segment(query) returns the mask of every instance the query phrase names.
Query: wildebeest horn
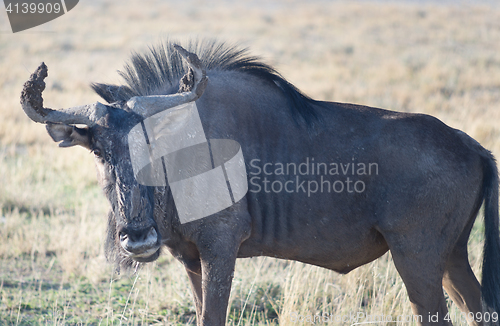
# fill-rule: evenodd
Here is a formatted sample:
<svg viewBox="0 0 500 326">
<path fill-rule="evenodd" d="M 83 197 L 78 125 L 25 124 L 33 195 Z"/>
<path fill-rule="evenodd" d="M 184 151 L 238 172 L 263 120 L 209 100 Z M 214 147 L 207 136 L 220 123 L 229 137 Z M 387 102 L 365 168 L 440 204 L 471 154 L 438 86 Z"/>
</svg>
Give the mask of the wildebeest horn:
<svg viewBox="0 0 500 326">
<path fill-rule="evenodd" d="M 21 104 L 24 111 L 30 119 L 36 122 L 43 123 L 79 124 L 84 124 L 88 126 L 93 126 L 99 119 L 105 115 L 107 109 L 106 106 L 98 102 L 89 105 L 85 105 L 58 110 L 53 110 L 49 108 L 44 108 L 43 103 L 42 92 L 45 88 L 45 84 L 44 80 L 48 75 L 47 70 L 47 66 L 42 62 L 35 72 L 30 76 L 29 80 L 25 83 L 21 96 Z"/>
<path fill-rule="evenodd" d="M 183 77 L 181 81 L 180 93 L 169 95 L 139 96 L 131 98 L 127 103 L 128 107 L 145 118 L 170 108 L 183 104 L 197 100 L 203 93 L 206 87 L 208 80 L 206 73 L 201 61 L 196 54 L 189 52 L 177 44 L 173 46 L 188 63 L 191 71 Z M 193 79 L 190 79 L 190 72 L 192 75 Z"/>
</svg>

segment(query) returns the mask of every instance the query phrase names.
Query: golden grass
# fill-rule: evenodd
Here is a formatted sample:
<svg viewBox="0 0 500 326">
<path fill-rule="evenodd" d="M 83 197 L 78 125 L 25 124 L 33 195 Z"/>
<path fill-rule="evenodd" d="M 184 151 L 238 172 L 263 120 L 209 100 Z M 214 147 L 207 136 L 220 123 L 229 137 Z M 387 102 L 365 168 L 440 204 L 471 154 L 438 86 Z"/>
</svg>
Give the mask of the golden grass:
<svg viewBox="0 0 500 326">
<path fill-rule="evenodd" d="M 469 134 L 500 158 L 500 7 L 475 3 L 452 5 L 381 2 L 314 1 L 309 3 L 283 0 L 270 3 L 255 1 L 242 3 L 189 1 L 157 2 L 126 1 L 81 2 L 69 14 L 32 30 L 10 35 L 5 15 L 0 18 L 0 79 L 0 203 L 2 210 L 0 221 L 0 324 L 142 324 L 177 324 L 194 322 L 194 309 L 184 269 L 168 255 L 142 269 L 138 275 L 115 277 L 111 266 L 105 264 L 102 251 L 107 205 L 97 186 L 91 154 L 80 148 L 60 149 L 52 142 L 42 126 L 31 122 L 20 109 L 19 100 L 22 84 L 42 60 L 50 67 L 44 105 L 56 108 L 95 102 L 99 98 L 87 87 L 90 82 L 120 83 L 116 70 L 121 68 L 131 51 L 141 51 L 166 36 L 182 40 L 191 37 L 214 37 L 252 47 L 252 53 L 261 55 L 295 85 L 315 99 L 351 102 L 403 111 L 428 113 Z M 335 316 L 358 312 L 396 316 L 412 314 L 406 292 L 388 254 L 377 261 L 343 276 L 320 268 L 266 258 L 245 259 L 237 262 L 228 320 L 231 325 L 272 324 L 292 325 L 294 314 L 311 315 L 327 313 Z M 474 230 L 470 247 L 471 263 L 477 276 L 480 267 L 482 234 L 479 227 Z"/>
</svg>

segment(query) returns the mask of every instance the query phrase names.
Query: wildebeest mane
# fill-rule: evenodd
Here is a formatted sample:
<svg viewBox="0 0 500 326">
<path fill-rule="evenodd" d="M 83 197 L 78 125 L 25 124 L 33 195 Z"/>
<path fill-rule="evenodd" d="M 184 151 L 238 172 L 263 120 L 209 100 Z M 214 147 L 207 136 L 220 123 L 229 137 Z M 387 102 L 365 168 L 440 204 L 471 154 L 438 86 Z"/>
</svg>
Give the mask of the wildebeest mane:
<svg viewBox="0 0 500 326">
<path fill-rule="evenodd" d="M 134 96 L 158 95 L 172 93 L 173 88 L 178 87 L 179 81 L 186 71 L 186 67 L 181 57 L 174 49 L 175 42 L 167 41 L 154 47 L 150 47 L 148 52 L 140 54 L 135 52 L 120 74 L 127 84 L 121 86 L 97 83 L 90 85 L 96 93 L 109 103 L 120 101 L 126 101 Z M 249 55 L 247 48 L 240 48 L 213 40 L 190 41 L 185 47 L 188 51 L 198 54 L 207 72 L 215 70 L 244 72 L 275 84 L 284 94 L 288 101 L 288 105 L 295 120 L 302 120 L 309 125 L 320 118 L 313 104 L 322 105 L 304 94 L 269 65 L 263 63 L 259 57 Z"/>
</svg>

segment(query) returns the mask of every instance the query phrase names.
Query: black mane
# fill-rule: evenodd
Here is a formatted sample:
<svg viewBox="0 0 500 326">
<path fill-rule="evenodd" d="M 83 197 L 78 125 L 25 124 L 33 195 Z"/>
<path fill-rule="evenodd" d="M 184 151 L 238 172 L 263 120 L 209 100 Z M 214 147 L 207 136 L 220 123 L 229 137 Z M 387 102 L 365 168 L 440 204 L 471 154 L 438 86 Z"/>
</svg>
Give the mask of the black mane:
<svg viewBox="0 0 500 326">
<path fill-rule="evenodd" d="M 90 84 L 96 93 L 109 103 L 120 101 L 126 101 L 134 96 L 141 96 L 165 94 L 175 92 L 180 79 L 186 71 L 186 67 L 181 57 L 175 50 L 173 46 L 174 42 L 166 42 L 155 47 L 150 47 L 148 52 L 143 54 L 133 53 L 130 63 L 125 64 L 124 71 L 118 71 L 127 84 L 121 86 L 97 83 Z M 207 72 L 213 70 L 240 71 L 276 84 L 288 99 L 288 104 L 295 119 L 303 120 L 309 125 L 319 118 L 318 114 L 313 105 L 322 103 L 312 99 L 304 94 L 293 85 L 284 79 L 273 67 L 261 62 L 259 57 L 249 55 L 246 48 L 242 49 L 234 46 L 229 46 L 222 42 L 202 40 L 189 43 L 185 48 L 189 51 L 197 54 L 203 63 Z"/>
</svg>

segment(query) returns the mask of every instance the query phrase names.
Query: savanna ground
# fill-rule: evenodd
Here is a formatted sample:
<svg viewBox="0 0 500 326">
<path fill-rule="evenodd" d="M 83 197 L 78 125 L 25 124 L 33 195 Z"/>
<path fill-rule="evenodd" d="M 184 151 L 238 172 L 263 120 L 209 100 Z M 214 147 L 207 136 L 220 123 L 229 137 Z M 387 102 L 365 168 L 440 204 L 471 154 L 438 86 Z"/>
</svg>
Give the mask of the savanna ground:
<svg viewBox="0 0 500 326">
<path fill-rule="evenodd" d="M 494 4 L 471 2 L 452 4 L 406 2 L 288 1 L 235 3 L 227 1 L 81 1 L 71 12 L 45 25 L 12 35 L 4 10 L 0 16 L 0 233 L 0 325 L 174 325 L 195 323 L 194 307 L 184 268 L 168 254 L 131 275 L 117 275 L 104 258 L 103 243 L 108 205 L 96 182 L 92 154 L 81 148 L 58 149 L 41 125 L 31 122 L 20 109 L 19 96 L 24 82 L 42 60 L 50 67 L 44 104 L 55 109 L 99 101 L 88 85 L 92 82 L 120 83 L 117 73 L 132 51 L 142 51 L 167 36 L 182 40 L 192 37 L 214 37 L 251 47 L 253 54 L 261 55 L 295 85 L 316 99 L 352 102 L 409 112 L 421 112 L 435 115 L 449 125 L 467 132 L 500 158 L 500 7 Z M 341 317 L 359 313 L 392 317 L 412 315 L 406 291 L 392 263 L 390 253 L 380 259 L 343 276 L 326 270 L 293 262 L 264 258 L 239 260 L 236 268 L 228 318 L 230 325 L 292 325 L 296 315 L 328 314 Z M 476 275 L 480 276 L 482 241 L 482 218 L 478 218 L 470 240 L 470 260 Z M 458 314 L 455 306 L 450 303 L 452 314 Z M 335 321 L 334 325 L 353 323 Z"/>
</svg>

